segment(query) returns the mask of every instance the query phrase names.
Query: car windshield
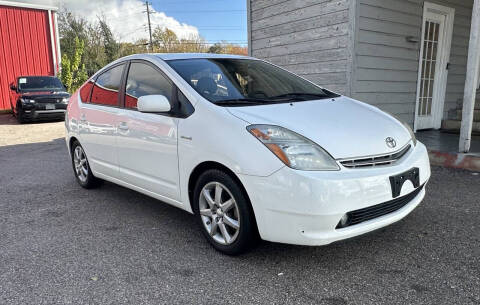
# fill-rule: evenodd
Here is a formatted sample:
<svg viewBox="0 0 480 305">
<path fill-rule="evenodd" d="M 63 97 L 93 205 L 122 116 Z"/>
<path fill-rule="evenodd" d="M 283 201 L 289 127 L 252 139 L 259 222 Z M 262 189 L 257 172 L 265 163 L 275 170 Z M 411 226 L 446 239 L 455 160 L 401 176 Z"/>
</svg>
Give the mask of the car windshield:
<svg viewBox="0 0 480 305">
<path fill-rule="evenodd" d="M 28 77 L 20 77 L 18 80 L 18 89 L 22 91 L 33 91 L 54 90 L 65 90 L 64 86 L 58 78 L 49 76 L 30 76 Z"/>
<path fill-rule="evenodd" d="M 190 59 L 170 60 L 166 62 L 200 94 L 208 100 L 218 105 L 226 106 L 247 105 L 255 105 L 301 101 L 337 97 L 338 95 L 315 85 L 285 70 L 260 60 L 237 58 L 205 58 L 203 59 Z"/>
</svg>

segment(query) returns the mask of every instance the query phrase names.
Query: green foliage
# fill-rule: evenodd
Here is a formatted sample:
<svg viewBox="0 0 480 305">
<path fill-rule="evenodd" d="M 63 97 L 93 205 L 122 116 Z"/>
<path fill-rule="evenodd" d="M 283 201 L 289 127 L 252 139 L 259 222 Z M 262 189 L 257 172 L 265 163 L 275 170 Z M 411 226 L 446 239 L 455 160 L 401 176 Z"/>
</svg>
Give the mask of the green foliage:
<svg viewBox="0 0 480 305">
<path fill-rule="evenodd" d="M 87 80 L 88 76 L 85 69 L 85 64 L 82 63 L 82 56 L 84 52 L 85 46 L 84 41 L 79 39 L 78 37 L 74 37 L 74 46 L 72 50 L 71 50 L 73 54 L 70 58 L 67 53 L 64 53 L 62 57 L 62 65 L 61 78 L 68 91 L 72 92 L 74 91 Z"/>
<path fill-rule="evenodd" d="M 60 79 L 69 92 L 71 87 L 72 89 L 73 77 L 71 69 L 71 63 L 66 53 L 62 54 L 61 70 Z"/>
</svg>

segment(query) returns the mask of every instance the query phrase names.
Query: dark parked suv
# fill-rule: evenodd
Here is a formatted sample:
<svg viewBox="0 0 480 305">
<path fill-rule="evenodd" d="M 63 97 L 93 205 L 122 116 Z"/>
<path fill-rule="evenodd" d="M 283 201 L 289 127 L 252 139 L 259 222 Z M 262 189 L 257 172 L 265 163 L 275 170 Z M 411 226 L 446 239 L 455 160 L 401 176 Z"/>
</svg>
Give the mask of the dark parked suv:
<svg viewBox="0 0 480 305">
<path fill-rule="evenodd" d="M 19 76 L 16 81 L 9 86 L 12 91 L 10 102 L 13 112 L 19 122 L 22 123 L 29 121 L 43 119 L 60 119 L 64 118 L 66 109 L 70 95 L 57 77 L 49 76 Z"/>
</svg>

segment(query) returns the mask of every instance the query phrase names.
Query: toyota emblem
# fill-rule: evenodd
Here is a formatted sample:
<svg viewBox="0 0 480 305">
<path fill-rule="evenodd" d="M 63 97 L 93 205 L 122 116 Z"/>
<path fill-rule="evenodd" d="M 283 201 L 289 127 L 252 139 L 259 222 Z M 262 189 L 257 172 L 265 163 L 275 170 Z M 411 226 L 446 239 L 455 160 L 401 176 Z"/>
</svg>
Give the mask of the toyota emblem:
<svg viewBox="0 0 480 305">
<path fill-rule="evenodd" d="M 390 148 L 395 148 L 396 146 L 396 142 L 392 137 L 388 137 L 384 140 L 386 141 L 386 145 Z"/>
</svg>

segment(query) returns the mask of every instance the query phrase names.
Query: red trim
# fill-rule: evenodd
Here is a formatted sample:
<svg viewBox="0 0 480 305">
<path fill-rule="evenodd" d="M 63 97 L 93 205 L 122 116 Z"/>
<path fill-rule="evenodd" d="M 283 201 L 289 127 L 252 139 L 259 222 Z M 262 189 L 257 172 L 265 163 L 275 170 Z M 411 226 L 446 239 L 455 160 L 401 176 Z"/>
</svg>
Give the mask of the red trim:
<svg viewBox="0 0 480 305">
<path fill-rule="evenodd" d="M 463 169 L 473 171 L 480 171 L 480 156 L 470 155 L 459 153 L 454 153 L 434 151 L 429 151 L 429 155 L 431 164 L 446 167 L 452 168 Z"/>
</svg>

